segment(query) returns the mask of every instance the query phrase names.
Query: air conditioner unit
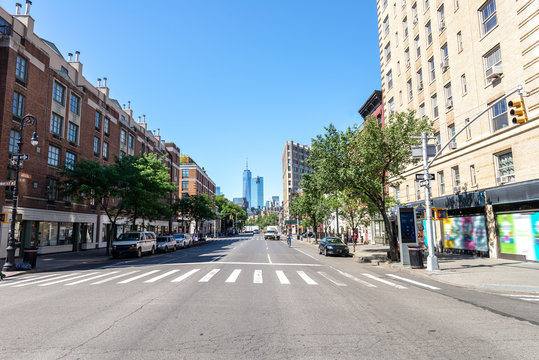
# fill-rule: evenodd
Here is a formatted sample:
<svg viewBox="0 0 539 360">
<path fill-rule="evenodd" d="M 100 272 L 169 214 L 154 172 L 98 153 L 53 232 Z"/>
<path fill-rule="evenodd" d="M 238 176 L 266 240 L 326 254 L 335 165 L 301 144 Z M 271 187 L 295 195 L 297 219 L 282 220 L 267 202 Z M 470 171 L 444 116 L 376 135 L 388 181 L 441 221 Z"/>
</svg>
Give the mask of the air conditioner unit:
<svg viewBox="0 0 539 360">
<path fill-rule="evenodd" d="M 449 63 L 448 58 L 446 58 L 442 61 L 441 66 L 442 70 L 446 70 L 449 66 Z"/>
<path fill-rule="evenodd" d="M 457 149 L 457 145 L 455 141 L 454 140 L 450 142 L 448 146 L 450 150 L 452 150 Z"/>
<path fill-rule="evenodd" d="M 406 68 L 409 68 L 410 66 L 410 61 L 411 60 L 407 59 L 405 65 L 406 63 Z"/>
<path fill-rule="evenodd" d="M 495 65 L 490 68 L 486 70 L 486 78 L 490 80 L 493 80 L 500 77 L 503 73 L 502 65 Z"/>
<path fill-rule="evenodd" d="M 453 108 L 453 103 L 452 98 L 448 98 L 446 104 L 446 108 L 449 109 Z"/>
<path fill-rule="evenodd" d="M 419 91 L 423 90 L 423 82 L 421 81 L 419 81 L 418 85 L 418 89 Z"/>
<path fill-rule="evenodd" d="M 496 178 L 497 183 L 505 183 L 509 182 L 509 176 L 505 175 L 506 176 L 501 176 Z"/>
<path fill-rule="evenodd" d="M 460 187 L 458 186 L 454 186 L 453 188 L 453 192 L 455 193 L 459 193 L 460 191 Z"/>
<path fill-rule="evenodd" d="M 413 18 L 413 23 L 414 25 L 418 23 L 418 17 L 416 14 Z"/>
<path fill-rule="evenodd" d="M 445 28 L 446 27 L 445 22 L 444 20 L 441 20 L 439 26 L 439 31 L 442 32 Z"/>
</svg>

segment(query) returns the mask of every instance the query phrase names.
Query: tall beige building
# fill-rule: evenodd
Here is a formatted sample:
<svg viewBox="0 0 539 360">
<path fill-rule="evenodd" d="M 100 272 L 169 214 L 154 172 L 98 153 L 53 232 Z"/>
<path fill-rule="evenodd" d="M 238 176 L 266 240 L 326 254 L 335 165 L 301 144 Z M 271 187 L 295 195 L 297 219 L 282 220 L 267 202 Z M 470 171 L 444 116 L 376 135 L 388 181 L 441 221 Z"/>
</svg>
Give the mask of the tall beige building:
<svg viewBox="0 0 539 360">
<path fill-rule="evenodd" d="M 289 205 L 291 197 L 300 190 L 300 182 L 304 174 L 312 172 L 312 168 L 308 166 L 305 162 L 309 156 L 310 150 L 309 146 L 300 144 L 292 141 L 287 141 L 283 149 L 282 158 L 283 190 L 283 201 L 282 205 L 283 209 L 283 220 L 289 220 Z"/>
<path fill-rule="evenodd" d="M 539 163 L 536 159 L 536 152 L 539 147 L 539 36 L 539 2 L 532 0 L 429 0 L 377 0 L 382 88 L 385 114 L 412 109 L 417 111 L 418 116 L 428 116 L 433 122 L 438 150 L 445 146 L 451 137 L 471 122 L 443 151 L 433 164 L 430 170 L 437 178 L 431 183 L 433 206 L 448 209 L 449 220 L 436 222 L 436 240 L 447 249 L 489 252 L 489 256 L 535 260 L 539 259 Z M 415 179 L 415 174 L 423 171 L 421 166 L 410 167 L 404 174 L 405 180 L 393 189 L 393 194 L 402 204 L 417 205 L 424 200 L 424 190 Z M 508 101 L 519 98 L 517 93 L 503 98 L 521 84 L 529 122 L 525 124 L 513 124 Z M 474 120 L 485 109 L 485 113 Z"/>
</svg>

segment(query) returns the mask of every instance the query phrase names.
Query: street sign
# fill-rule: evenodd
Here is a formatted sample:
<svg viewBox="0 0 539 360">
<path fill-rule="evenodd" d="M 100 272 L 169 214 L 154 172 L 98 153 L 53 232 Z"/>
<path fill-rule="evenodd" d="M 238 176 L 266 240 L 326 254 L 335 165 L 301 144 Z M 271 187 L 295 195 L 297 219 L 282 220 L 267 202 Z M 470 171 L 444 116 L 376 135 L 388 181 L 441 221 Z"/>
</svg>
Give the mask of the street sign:
<svg viewBox="0 0 539 360">
<path fill-rule="evenodd" d="M 423 180 L 419 182 L 420 186 L 428 186 L 430 182 L 429 180 Z"/>
<path fill-rule="evenodd" d="M 27 154 L 14 154 L 13 153 L 12 158 L 15 159 L 19 158 L 21 160 L 27 160 L 29 159 L 29 155 Z"/>
<path fill-rule="evenodd" d="M 424 178 L 424 174 L 415 174 L 415 177 L 416 181 L 425 180 Z M 435 179 L 435 175 L 433 174 L 428 174 L 428 180 L 433 180 Z"/>
<path fill-rule="evenodd" d="M 14 180 L 10 180 L 8 181 L 4 181 L 0 182 L 0 186 L 13 186 L 15 185 L 15 181 Z"/>
<path fill-rule="evenodd" d="M 423 157 L 423 147 L 421 146 L 412 146 L 412 156 L 413 158 L 422 159 Z M 434 157 L 437 153 L 436 149 L 436 145 L 432 144 L 427 144 L 427 157 Z"/>
<path fill-rule="evenodd" d="M 20 178 L 26 179 L 30 179 L 32 178 L 31 174 L 21 172 L 19 175 Z"/>
</svg>

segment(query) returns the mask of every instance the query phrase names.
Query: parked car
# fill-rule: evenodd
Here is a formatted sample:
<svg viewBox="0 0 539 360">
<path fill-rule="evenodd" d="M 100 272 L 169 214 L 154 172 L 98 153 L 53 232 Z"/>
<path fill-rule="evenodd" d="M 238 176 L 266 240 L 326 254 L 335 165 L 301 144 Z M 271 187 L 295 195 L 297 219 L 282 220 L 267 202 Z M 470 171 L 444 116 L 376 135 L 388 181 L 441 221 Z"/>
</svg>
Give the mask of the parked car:
<svg viewBox="0 0 539 360">
<path fill-rule="evenodd" d="M 131 254 L 140 257 L 144 253 L 154 254 L 157 248 L 156 237 L 155 233 L 151 232 L 127 232 L 121 234 L 116 241 L 112 242 L 112 257 L 117 258 L 124 254 Z"/>
<path fill-rule="evenodd" d="M 322 239 L 319 245 L 319 254 L 322 254 L 326 256 L 331 255 L 336 255 L 349 256 L 349 249 L 347 245 L 343 243 L 340 238 L 332 237 L 326 237 Z"/>
<path fill-rule="evenodd" d="M 279 240 L 280 238 L 280 237 L 275 230 L 269 230 L 265 232 L 264 237 L 265 240 Z"/>
<path fill-rule="evenodd" d="M 181 233 L 179 234 L 174 234 L 173 237 L 175 238 L 176 242 L 176 247 L 179 248 L 187 248 L 191 246 L 192 244 L 192 238 L 189 234 L 185 234 Z"/>
<path fill-rule="evenodd" d="M 176 241 L 174 237 L 170 235 L 164 235 L 162 236 L 158 236 L 156 240 L 157 242 L 157 250 L 161 252 L 167 253 L 169 251 L 175 251 L 176 249 Z"/>
</svg>

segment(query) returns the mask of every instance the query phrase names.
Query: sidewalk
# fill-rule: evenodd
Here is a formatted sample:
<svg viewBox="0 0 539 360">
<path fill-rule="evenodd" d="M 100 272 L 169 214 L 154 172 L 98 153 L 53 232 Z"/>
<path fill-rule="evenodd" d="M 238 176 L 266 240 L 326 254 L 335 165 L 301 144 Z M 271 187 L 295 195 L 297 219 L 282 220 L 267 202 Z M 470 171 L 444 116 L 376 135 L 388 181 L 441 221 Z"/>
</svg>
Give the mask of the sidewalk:
<svg viewBox="0 0 539 360">
<path fill-rule="evenodd" d="M 452 285 L 477 289 L 516 292 L 539 293 L 539 262 L 528 262 L 500 259 L 475 257 L 470 255 L 450 254 L 437 254 L 440 271 L 428 271 L 424 269 L 412 269 L 410 265 L 403 265 L 399 263 L 386 262 L 389 246 L 376 244 L 370 245 L 356 245 L 354 256 L 359 262 L 370 263 L 374 266 L 385 266 L 399 271 L 403 271 L 426 277 L 436 281 Z M 354 247 L 350 246 L 351 254 Z M 426 264 L 426 255 L 424 259 Z"/>
<path fill-rule="evenodd" d="M 3 273 L 8 277 L 17 276 L 31 273 L 51 271 L 67 268 L 74 266 L 86 264 L 106 262 L 110 260 L 111 256 L 106 254 L 106 248 L 101 248 L 99 249 L 95 249 L 76 252 L 72 252 L 49 254 L 38 255 L 36 263 L 36 268 L 28 271 L 9 271 Z M 192 245 L 196 246 L 206 242 L 204 241 L 197 241 Z M 16 264 L 22 262 L 22 258 L 16 258 Z M 2 258 L 0 261 L 0 269 L 4 262 Z M 213 240 L 213 238 L 209 238 L 206 240 Z"/>
</svg>

